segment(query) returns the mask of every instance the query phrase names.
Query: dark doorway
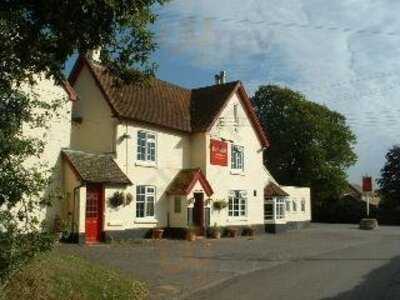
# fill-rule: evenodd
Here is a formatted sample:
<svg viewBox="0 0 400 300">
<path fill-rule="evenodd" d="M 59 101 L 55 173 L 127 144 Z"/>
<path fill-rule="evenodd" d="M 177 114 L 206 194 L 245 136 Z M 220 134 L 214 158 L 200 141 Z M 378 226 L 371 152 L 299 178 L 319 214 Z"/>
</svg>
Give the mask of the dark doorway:
<svg viewBox="0 0 400 300">
<path fill-rule="evenodd" d="M 204 235 L 205 229 L 205 221 L 204 198 L 204 194 L 202 193 L 194 193 L 194 200 L 195 198 L 193 213 L 193 225 L 197 228 L 197 232 L 195 232 L 199 235 Z"/>
</svg>

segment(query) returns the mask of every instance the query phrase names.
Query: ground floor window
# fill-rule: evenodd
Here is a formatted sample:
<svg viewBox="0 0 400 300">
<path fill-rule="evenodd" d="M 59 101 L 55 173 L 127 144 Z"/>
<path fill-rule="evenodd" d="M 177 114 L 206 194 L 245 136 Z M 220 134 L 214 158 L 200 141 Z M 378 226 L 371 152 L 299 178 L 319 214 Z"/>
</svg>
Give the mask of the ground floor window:
<svg viewBox="0 0 400 300">
<path fill-rule="evenodd" d="M 228 214 L 228 215 L 233 217 L 246 216 L 247 214 L 246 209 L 247 211 L 247 195 L 246 191 L 240 190 L 234 190 L 229 193 Z"/>
<path fill-rule="evenodd" d="M 301 208 L 302 212 L 305 212 L 305 201 L 306 200 L 302 199 L 301 204 Z"/>
<path fill-rule="evenodd" d="M 281 198 L 276 198 L 276 219 L 283 219 L 285 216 L 285 200 Z"/>
<path fill-rule="evenodd" d="M 266 200 L 264 203 L 264 219 L 267 220 L 273 220 L 274 213 L 273 212 L 273 201 L 271 200 Z"/>
<path fill-rule="evenodd" d="M 155 194 L 156 190 L 154 186 L 140 185 L 138 185 L 136 191 L 136 217 L 139 218 L 150 217 L 154 217 L 154 212 Z"/>
</svg>

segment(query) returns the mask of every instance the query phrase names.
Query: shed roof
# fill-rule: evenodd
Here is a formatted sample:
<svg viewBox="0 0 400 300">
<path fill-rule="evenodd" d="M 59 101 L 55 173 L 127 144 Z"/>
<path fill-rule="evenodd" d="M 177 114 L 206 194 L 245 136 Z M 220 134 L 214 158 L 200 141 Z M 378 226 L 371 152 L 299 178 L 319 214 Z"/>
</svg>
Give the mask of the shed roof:
<svg viewBox="0 0 400 300">
<path fill-rule="evenodd" d="M 284 191 L 281 187 L 276 184 L 272 182 L 269 182 L 264 189 L 264 198 L 266 199 L 270 199 L 273 197 L 285 197 L 290 195 Z"/>
<path fill-rule="evenodd" d="M 129 185 L 133 183 L 129 179 L 119 167 L 110 155 L 96 154 L 80 151 L 68 149 L 64 149 L 62 152 L 66 160 L 80 179 L 84 182 L 91 183 L 100 183 Z"/>
</svg>

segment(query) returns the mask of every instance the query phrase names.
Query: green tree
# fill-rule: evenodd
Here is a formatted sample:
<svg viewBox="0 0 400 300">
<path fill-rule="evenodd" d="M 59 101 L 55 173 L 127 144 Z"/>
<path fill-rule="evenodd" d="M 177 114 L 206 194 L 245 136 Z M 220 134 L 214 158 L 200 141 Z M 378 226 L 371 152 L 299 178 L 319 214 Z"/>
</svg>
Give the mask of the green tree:
<svg viewBox="0 0 400 300">
<path fill-rule="evenodd" d="M 155 5 L 162 5 L 166 0 L 85 0 L 69 1 L 47 0 L 30 1 L 24 0 L 5 0 L 0 3 L 0 175 L 0 282 L 38 251 L 46 248 L 51 244 L 48 239 L 42 239 L 38 229 L 38 222 L 31 214 L 44 203 L 40 198 L 41 192 L 48 183 L 47 173 L 37 166 L 27 167 L 22 163 L 29 157 L 39 157 L 43 150 L 43 142 L 39 139 L 29 138 L 23 134 L 22 127 L 41 128 L 46 127 L 46 120 L 56 111 L 57 103 L 45 103 L 34 97 L 29 97 L 21 91 L 21 84 L 35 84 L 35 75 L 40 74 L 53 79 L 60 85 L 65 78 L 63 72 L 65 61 L 75 53 L 84 54 L 96 49 L 101 49 L 101 60 L 108 70 L 123 80 L 140 82 L 153 74 L 155 67 L 148 59 L 156 47 L 152 33 L 148 26 L 154 22 L 156 17 L 152 10 Z M 142 72 L 131 72 L 132 67 Z"/>
<path fill-rule="evenodd" d="M 256 111 L 268 133 L 271 141 L 271 148 L 267 150 L 264 156 L 264 162 L 271 172 L 281 184 L 287 185 L 307 186 L 311 187 L 313 208 L 318 210 L 318 206 L 328 199 L 337 199 L 346 186 L 346 170 L 356 162 L 356 155 L 353 148 L 356 142 L 356 138 L 346 123 L 345 116 L 330 110 L 325 106 L 308 101 L 301 93 L 285 88 L 273 85 L 260 87 L 253 98 Z"/>
<path fill-rule="evenodd" d="M 383 198 L 383 206 L 388 209 L 392 209 L 400 206 L 400 145 L 395 145 L 390 149 L 386 155 L 386 161 L 384 166 L 380 172 L 381 177 L 376 181 L 379 185 L 380 189 L 380 193 Z"/>
</svg>

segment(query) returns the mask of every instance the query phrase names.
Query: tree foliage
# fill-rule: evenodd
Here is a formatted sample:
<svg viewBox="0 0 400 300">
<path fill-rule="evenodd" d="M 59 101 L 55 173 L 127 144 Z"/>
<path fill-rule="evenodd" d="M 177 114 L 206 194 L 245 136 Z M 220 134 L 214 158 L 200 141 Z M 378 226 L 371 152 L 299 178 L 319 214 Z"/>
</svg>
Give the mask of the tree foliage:
<svg viewBox="0 0 400 300">
<path fill-rule="evenodd" d="M 148 60 L 156 46 L 153 39 L 153 34 L 147 26 L 155 21 L 156 16 L 152 11 L 153 6 L 163 4 L 166 0 L 87 0 L 67 1 L 45 0 L 32 1 L 20 0 L 5 0 L 0 3 L 0 175 L 0 281 L 35 254 L 50 245 L 47 237 L 42 239 L 39 229 L 39 220 L 35 218 L 33 213 L 43 205 L 42 192 L 49 182 L 48 173 L 44 171 L 39 159 L 44 147 L 43 140 L 25 135 L 23 128 L 39 129 L 46 127 L 46 121 L 53 116 L 60 104 L 58 99 L 51 103 L 46 103 L 35 97 L 23 93 L 21 87 L 28 83 L 33 86 L 38 75 L 54 79 L 59 85 L 64 79 L 63 71 L 65 62 L 73 53 L 86 54 L 90 51 L 101 48 L 101 60 L 108 70 L 125 81 L 139 81 L 153 74 L 155 66 Z M 30 157 L 37 157 L 38 164 L 30 167 L 23 163 Z M 131 72 L 132 67 L 142 72 Z"/>
<path fill-rule="evenodd" d="M 385 208 L 394 208 L 400 206 L 400 145 L 395 145 L 390 149 L 386 155 L 386 161 L 384 166 L 380 172 L 380 177 L 377 181 L 380 187 L 380 193 L 383 197 L 384 203 Z"/>
<path fill-rule="evenodd" d="M 285 185 L 310 186 L 314 205 L 325 200 L 337 198 L 342 192 L 346 185 L 346 170 L 356 162 L 356 155 L 353 148 L 357 138 L 346 124 L 345 116 L 330 110 L 325 106 L 308 101 L 303 95 L 290 89 L 272 85 L 260 87 L 253 98 L 256 110 L 271 140 L 271 148 L 266 151 L 264 159 L 267 167 L 280 183 Z"/>
</svg>

